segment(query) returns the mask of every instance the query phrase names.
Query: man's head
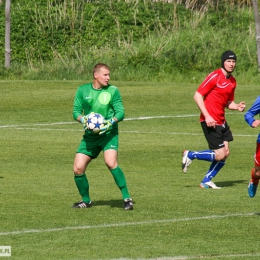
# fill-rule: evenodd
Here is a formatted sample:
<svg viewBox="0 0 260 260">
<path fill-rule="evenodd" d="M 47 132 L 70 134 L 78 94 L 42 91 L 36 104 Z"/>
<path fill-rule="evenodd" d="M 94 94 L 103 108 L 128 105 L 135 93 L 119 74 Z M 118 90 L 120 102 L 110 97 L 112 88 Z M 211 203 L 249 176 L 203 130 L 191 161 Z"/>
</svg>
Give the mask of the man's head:
<svg viewBox="0 0 260 260">
<path fill-rule="evenodd" d="M 100 87 L 107 86 L 110 79 L 110 67 L 103 63 L 99 63 L 95 65 L 93 69 L 93 73 L 94 81 L 100 85 Z"/>
<path fill-rule="evenodd" d="M 230 50 L 228 50 L 224 52 L 221 57 L 221 67 L 228 73 L 232 73 L 235 68 L 236 64 L 236 60 L 237 60 L 236 54 L 232 51 Z"/>
</svg>

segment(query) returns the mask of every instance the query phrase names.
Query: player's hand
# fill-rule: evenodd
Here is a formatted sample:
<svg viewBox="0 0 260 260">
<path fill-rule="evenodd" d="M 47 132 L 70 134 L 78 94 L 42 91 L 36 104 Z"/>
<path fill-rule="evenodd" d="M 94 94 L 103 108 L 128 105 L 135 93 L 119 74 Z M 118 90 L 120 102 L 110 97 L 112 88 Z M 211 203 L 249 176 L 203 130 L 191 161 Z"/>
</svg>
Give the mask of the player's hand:
<svg viewBox="0 0 260 260">
<path fill-rule="evenodd" d="M 80 119 L 80 121 L 82 124 L 85 131 L 87 127 L 87 122 L 88 116 L 82 116 Z"/>
<path fill-rule="evenodd" d="M 90 114 L 83 116 L 80 118 L 80 122 L 81 122 L 85 131 L 87 128 L 87 123 L 89 115 L 93 113 L 92 111 Z"/>
<path fill-rule="evenodd" d="M 256 120 L 252 123 L 251 127 L 254 128 L 258 127 L 260 124 L 260 120 Z"/>
<path fill-rule="evenodd" d="M 208 127 L 213 127 L 214 129 L 216 125 L 216 121 L 210 116 L 207 116 L 206 118 L 205 116 L 205 121 Z"/>
<path fill-rule="evenodd" d="M 99 135 L 102 135 L 106 132 L 112 129 L 112 125 L 116 123 L 116 119 L 115 121 L 112 117 L 111 119 L 107 120 L 104 121 L 104 125 L 100 130 Z"/>
<path fill-rule="evenodd" d="M 244 100 L 242 103 L 241 101 L 238 105 L 237 110 L 241 112 L 243 112 L 246 106 Z"/>
</svg>

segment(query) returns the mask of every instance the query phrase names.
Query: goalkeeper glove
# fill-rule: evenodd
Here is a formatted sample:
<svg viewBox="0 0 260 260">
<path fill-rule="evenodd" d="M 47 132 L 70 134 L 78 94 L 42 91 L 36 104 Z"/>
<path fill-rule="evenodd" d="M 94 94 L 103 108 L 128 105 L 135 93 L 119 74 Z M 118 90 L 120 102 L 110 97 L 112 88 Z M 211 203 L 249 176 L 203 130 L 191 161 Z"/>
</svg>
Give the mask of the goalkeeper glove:
<svg viewBox="0 0 260 260">
<path fill-rule="evenodd" d="M 90 115 L 84 115 L 86 116 L 82 116 L 80 119 L 81 124 L 82 123 L 84 130 L 88 129 L 87 128 L 87 124 L 88 116 Z"/>
<path fill-rule="evenodd" d="M 112 129 L 112 125 L 116 123 L 116 119 L 115 121 L 112 117 L 111 119 L 107 120 L 104 121 L 104 125 L 100 130 L 99 135 L 102 135 L 106 132 Z"/>
</svg>

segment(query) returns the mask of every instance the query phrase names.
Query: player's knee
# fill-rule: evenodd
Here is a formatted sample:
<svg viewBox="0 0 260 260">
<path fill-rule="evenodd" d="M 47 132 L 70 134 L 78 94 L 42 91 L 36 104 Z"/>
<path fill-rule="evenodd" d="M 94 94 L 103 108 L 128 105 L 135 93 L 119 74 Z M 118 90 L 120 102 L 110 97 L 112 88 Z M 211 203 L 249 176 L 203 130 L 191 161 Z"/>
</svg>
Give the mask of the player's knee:
<svg viewBox="0 0 260 260">
<path fill-rule="evenodd" d="M 113 161 L 105 161 L 105 163 L 109 170 L 113 169 L 117 167 L 117 161 L 111 160 Z"/>
<path fill-rule="evenodd" d="M 74 168 L 73 171 L 75 175 L 79 175 L 83 173 L 82 172 L 80 169 Z"/>
<path fill-rule="evenodd" d="M 226 159 L 226 157 L 224 156 L 219 156 L 221 155 L 215 157 L 216 162 L 217 161 L 225 161 Z"/>
<path fill-rule="evenodd" d="M 229 155 L 229 150 L 226 150 L 222 149 L 218 151 L 217 149 L 215 152 L 215 160 L 220 161 L 225 161 Z"/>
<path fill-rule="evenodd" d="M 229 150 L 226 150 L 226 154 L 225 157 L 227 158 L 229 156 L 230 152 Z"/>
<path fill-rule="evenodd" d="M 85 172 L 85 168 L 79 167 L 75 164 L 74 163 L 73 170 L 74 174 L 77 175 L 83 174 Z"/>
</svg>

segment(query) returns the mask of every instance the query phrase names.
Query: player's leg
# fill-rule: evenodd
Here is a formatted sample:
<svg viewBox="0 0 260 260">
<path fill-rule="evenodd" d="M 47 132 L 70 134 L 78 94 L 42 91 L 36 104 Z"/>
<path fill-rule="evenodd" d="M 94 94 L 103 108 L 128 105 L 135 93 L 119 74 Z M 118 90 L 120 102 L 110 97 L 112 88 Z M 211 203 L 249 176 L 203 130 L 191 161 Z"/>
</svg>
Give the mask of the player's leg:
<svg viewBox="0 0 260 260">
<path fill-rule="evenodd" d="M 182 169 L 184 173 L 186 173 L 190 164 L 193 162 L 191 161 L 195 159 L 199 160 L 203 160 L 207 161 L 212 162 L 215 160 L 215 151 L 211 148 L 207 150 L 196 151 L 192 151 L 186 150 L 183 152 L 182 165 Z M 216 129 L 211 127 L 208 127 L 205 122 L 201 122 L 201 126 L 205 137 L 210 147 L 212 142 L 215 144 L 216 142 L 215 138 L 219 138 L 218 136 L 220 135 L 219 130 L 216 133 Z"/>
<path fill-rule="evenodd" d="M 207 173 L 202 181 L 204 183 L 212 180 L 212 178 L 214 178 L 222 167 L 225 165 L 225 161 L 229 154 L 229 143 L 225 141 L 224 142 L 224 147 L 220 149 L 214 150 L 215 154 L 215 158 L 216 158 L 211 164 L 209 169 Z M 219 160 L 220 157 L 220 159 L 224 158 L 224 160 Z"/>
<path fill-rule="evenodd" d="M 186 173 L 188 169 L 188 168 L 192 162 L 192 160 L 196 159 L 199 160 L 203 160 L 211 162 L 215 160 L 215 155 L 214 151 L 210 150 L 194 151 L 185 150 L 183 153 L 182 164 L 182 169 L 184 173 Z"/>
<path fill-rule="evenodd" d="M 74 173 L 74 179 L 80 195 L 81 195 L 82 199 L 78 202 L 73 205 L 74 208 L 83 208 L 90 207 L 92 206 L 90 197 L 89 192 L 89 183 L 86 175 L 85 172 L 88 165 L 91 161 L 92 159 L 97 157 L 100 152 L 100 148 L 98 148 L 96 141 L 91 138 L 89 138 L 85 137 L 80 143 L 75 156 L 73 169 Z"/>
<path fill-rule="evenodd" d="M 200 187 L 203 188 L 209 188 L 209 185 L 213 186 L 215 186 L 211 184 L 212 180 L 212 178 L 214 178 L 220 170 L 225 164 L 225 161 L 213 161 L 208 171 L 201 182 Z"/>
<path fill-rule="evenodd" d="M 91 200 L 89 194 L 89 183 L 86 175 L 85 172 L 87 165 L 90 163 L 91 159 L 90 157 L 84 154 L 80 153 L 76 153 L 74 161 L 74 167 L 73 165 L 74 175 L 74 179 L 80 195 L 81 195 L 82 199 L 82 200 L 78 202 L 73 205 L 74 208 L 80 208 L 91 207 Z"/>
<path fill-rule="evenodd" d="M 256 152 L 254 158 L 255 163 L 255 167 L 251 169 L 251 178 L 248 187 L 248 193 L 251 198 L 253 198 L 255 196 L 259 182 L 260 176 L 260 144 L 258 141 L 256 144 Z"/>
<path fill-rule="evenodd" d="M 115 182 L 120 190 L 121 191 L 124 202 L 124 209 L 127 210 L 132 210 L 133 208 L 133 203 L 128 190 L 126 179 L 124 173 L 118 164 L 118 135 L 115 135 L 107 139 L 108 141 L 104 147 L 104 160 L 106 165 L 110 171 L 115 181 Z"/>
<path fill-rule="evenodd" d="M 208 136 L 209 149 L 210 148 L 214 151 L 215 155 L 215 159 L 211 164 L 209 169 L 200 184 L 201 189 L 202 188 L 207 188 L 220 189 L 212 180 L 225 165 L 225 162 L 230 153 L 229 148 L 229 142 L 233 140 L 232 132 L 227 124 L 220 126 L 216 126 L 216 131 L 211 133 L 212 134 Z"/>
</svg>

